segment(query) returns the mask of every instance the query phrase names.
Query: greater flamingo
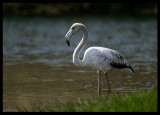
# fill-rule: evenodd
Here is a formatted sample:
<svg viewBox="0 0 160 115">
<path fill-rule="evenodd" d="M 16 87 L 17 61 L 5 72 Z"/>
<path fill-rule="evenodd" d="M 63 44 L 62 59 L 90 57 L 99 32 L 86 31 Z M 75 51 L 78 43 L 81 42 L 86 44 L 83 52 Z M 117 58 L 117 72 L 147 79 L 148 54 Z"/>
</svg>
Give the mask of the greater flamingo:
<svg viewBox="0 0 160 115">
<path fill-rule="evenodd" d="M 81 31 L 83 32 L 83 36 L 82 39 L 78 45 L 75 49 L 73 55 L 73 63 L 77 66 L 89 66 L 97 70 L 98 78 L 98 96 L 100 96 L 101 92 L 100 74 L 100 71 L 104 72 L 107 80 L 108 90 L 109 88 L 108 93 L 111 91 L 107 71 L 113 67 L 116 68 L 129 68 L 134 74 L 134 71 L 130 64 L 124 58 L 120 53 L 112 49 L 101 47 L 91 47 L 86 50 L 84 54 L 84 56 L 82 60 L 79 59 L 79 56 L 80 52 L 87 41 L 88 37 L 88 32 L 86 26 L 80 23 L 74 23 L 70 28 L 66 35 L 65 36 L 66 41 L 69 47 L 70 45 L 70 39 L 72 36 L 73 35 Z"/>
</svg>

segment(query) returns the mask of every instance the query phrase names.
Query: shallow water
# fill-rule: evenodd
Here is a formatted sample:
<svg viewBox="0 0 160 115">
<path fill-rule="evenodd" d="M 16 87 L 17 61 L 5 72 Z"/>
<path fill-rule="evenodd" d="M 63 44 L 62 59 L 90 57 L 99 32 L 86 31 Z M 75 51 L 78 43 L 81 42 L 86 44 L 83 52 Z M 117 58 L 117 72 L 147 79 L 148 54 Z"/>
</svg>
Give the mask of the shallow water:
<svg viewBox="0 0 160 115">
<path fill-rule="evenodd" d="M 30 106 L 30 104 L 38 101 L 47 102 L 53 102 L 57 100 L 69 100 L 86 97 L 97 97 L 97 75 L 96 71 L 86 67 L 76 67 L 72 62 L 72 54 L 76 46 L 79 42 L 82 36 L 81 33 L 72 37 L 70 47 L 67 46 L 64 37 L 71 25 L 75 22 L 79 22 L 83 23 L 87 26 L 89 33 L 89 37 L 87 45 L 84 48 L 80 56 L 82 56 L 87 47 L 96 46 L 108 47 L 116 50 L 122 54 L 134 68 L 136 74 L 132 74 L 130 71 L 124 70 L 113 69 L 108 72 L 109 76 L 112 92 L 136 92 L 145 89 L 152 89 L 157 83 L 157 19 L 128 18 L 122 19 L 117 19 L 109 17 L 96 17 L 98 18 L 90 17 L 65 18 L 43 17 L 20 17 L 18 18 L 4 18 L 3 21 L 3 109 L 6 110 L 11 111 L 15 110 L 15 106 Z M 106 94 L 107 90 L 106 79 L 102 73 L 102 95 Z"/>
</svg>

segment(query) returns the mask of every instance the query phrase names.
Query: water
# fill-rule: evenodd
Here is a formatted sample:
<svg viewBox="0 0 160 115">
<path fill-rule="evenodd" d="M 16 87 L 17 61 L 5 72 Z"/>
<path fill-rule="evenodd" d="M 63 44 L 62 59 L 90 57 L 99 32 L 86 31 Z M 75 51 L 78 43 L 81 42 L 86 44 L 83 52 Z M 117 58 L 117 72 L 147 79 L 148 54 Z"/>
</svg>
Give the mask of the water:
<svg viewBox="0 0 160 115">
<path fill-rule="evenodd" d="M 81 33 L 72 37 L 70 47 L 67 46 L 64 36 L 70 27 L 74 22 L 79 22 L 83 23 L 87 26 L 89 33 L 89 37 L 87 45 L 85 46 L 80 55 L 81 58 L 87 47 L 96 46 L 108 47 L 116 50 L 122 54 L 134 68 L 136 74 L 132 74 L 131 71 L 114 69 L 109 71 L 109 76 L 112 92 L 138 92 L 144 89 L 152 89 L 157 83 L 157 20 L 155 19 L 128 18 L 122 19 L 117 19 L 109 17 L 88 17 L 66 18 L 42 17 L 21 17 L 17 18 L 4 18 L 3 21 L 3 110 L 14 111 L 16 106 L 24 106 L 29 107 L 31 103 L 35 103 L 39 101 L 44 102 L 54 102 L 58 100 L 71 100 L 86 97 L 97 97 L 97 75 L 95 71 L 90 68 L 84 67 L 76 67 L 72 62 L 72 53 L 82 37 Z M 101 83 L 102 85 L 102 95 L 106 94 L 107 90 L 106 80 L 103 74 Z"/>
</svg>

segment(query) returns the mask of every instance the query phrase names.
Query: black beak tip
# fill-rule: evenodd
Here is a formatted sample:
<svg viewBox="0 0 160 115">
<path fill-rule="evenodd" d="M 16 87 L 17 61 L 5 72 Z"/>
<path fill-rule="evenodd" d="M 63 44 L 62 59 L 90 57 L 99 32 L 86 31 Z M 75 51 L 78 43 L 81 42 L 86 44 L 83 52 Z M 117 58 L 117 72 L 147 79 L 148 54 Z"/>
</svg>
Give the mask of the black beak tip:
<svg viewBox="0 0 160 115">
<path fill-rule="evenodd" d="M 70 43 L 67 39 L 66 41 L 68 46 L 70 46 Z"/>
</svg>

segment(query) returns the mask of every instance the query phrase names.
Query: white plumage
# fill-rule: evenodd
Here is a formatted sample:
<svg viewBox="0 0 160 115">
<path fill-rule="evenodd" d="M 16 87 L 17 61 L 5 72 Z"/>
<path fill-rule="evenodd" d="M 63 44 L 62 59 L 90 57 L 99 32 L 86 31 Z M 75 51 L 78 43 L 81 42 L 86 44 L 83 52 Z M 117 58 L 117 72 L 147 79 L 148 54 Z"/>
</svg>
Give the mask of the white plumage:
<svg viewBox="0 0 160 115">
<path fill-rule="evenodd" d="M 83 31 L 83 37 L 79 44 L 78 45 L 75 49 L 73 55 L 73 63 L 77 66 L 89 66 L 97 70 L 98 76 L 98 95 L 100 96 L 101 85 L 100 84 L 100 71 L 103 71 L 105 73 L 107 80 L 107 82 L 109 90 L 108 92 L 110 92 L 110 87 L 108 78 L 107 71 L 113 67 L 116 68 L 129 68 L 133 73 L 134 71 L 130 64 L 124 58 L 121 54 L 114 50 L 108 48 L 100 47 L 91 47 L 86 50 L 84 54 L 84 56 L 82 60 L 79 59 L 79 55 L 81 50 L 85 44 L 87 40 L 88 36 L 88 32 L 86 28 L 87 27 L 80 23 L 75 23 L 71 26 L 70 30 L 67 33 L 65 37 L 67 44 L 70 45 L 70 39 L 72 36 L 73 35 L 79 32 L 79 31 Z"/>
</svg>

